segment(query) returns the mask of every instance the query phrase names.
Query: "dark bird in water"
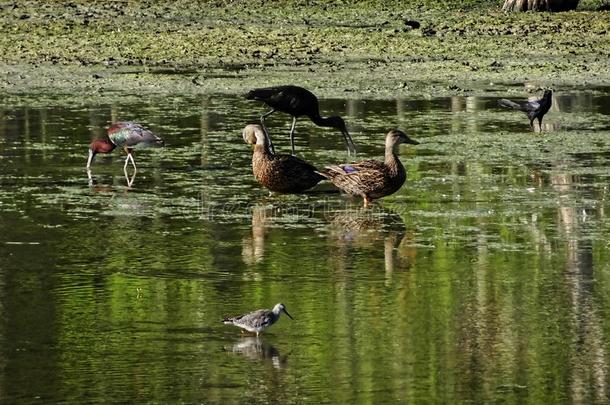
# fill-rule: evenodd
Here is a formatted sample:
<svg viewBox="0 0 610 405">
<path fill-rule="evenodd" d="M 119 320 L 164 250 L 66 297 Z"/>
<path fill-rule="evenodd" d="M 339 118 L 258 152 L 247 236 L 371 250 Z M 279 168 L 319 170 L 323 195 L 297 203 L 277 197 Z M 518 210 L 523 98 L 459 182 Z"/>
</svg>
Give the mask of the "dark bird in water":
<svg viewBox="0 0 610 405">
<path fill-rule="evenodd" d="M 149 146 L 162 146 L 165 142 L 151 131 L 134 122 L 119 122 L 110 126 L 107 131 L 107 138 L 94 140 L 89 147 L 89 154 L 87 164 L 88 171 L 97 153 L 110 153 L 117 147 L 122 147 L 127 155 L 124 166 L 125 171 L 130 160 L 135 170 L 137 169 L 133 156 L 133 149 Z"/>
<path fill-rule="evenodd" d="M 527 114 L 530 121 L 530 126 L 533 131 L 534 129 L 533 121 L 537 118 L 539 125 L 540 131 L 542 131 L 541 123 L 544 116 L 549 110 L 552 104 L 552 90 L 549 89 L 545 90 L 542 98 L 537 100 L 529 101 L 516 102 L 506 99 L 502 99 L 498 100 L 498 104 L 503 107 L 519 110 Z"/>
<path fill-rule="evenodd" d="M 319 111 L 318 99 L 315 95 L 306 89 L 296 86 L 288 85 L 274 87 L 255 89 L 247 93 L 246 98 L 250 100 L 257 100 L 262 102 L 271 107 L 270 111 L 262 115 L 260 119 L 264 130 L 268 134 L 265 124 L 265 118 L 276 111 L 280 111 L 291 115 L 293 118 L 290 134 L 291 146 L 292 154 L 295 155 L 294 138 L 294 133 L 297 117 L 306 116 L 318 126 L 328 127 L 332 127 L 340 130 L 344 137 L 347 147 L 349 153 L 356 153 L 356 147 L 350 135 L 347 130 L 344 120 L 339 116 L 321 117 Z M 274 151 L 273 145 L 270 139 L 270 149 Z"/>
<path fill-rule="evenodd" d="M 252 168 L 254 176 L 258 182 L 271 191 L 282 193 L 299 193 L 311 188 L 325 178 L 317 172 L 314 166 L 295 156 L 282 154 L 275 154 L 270 151 L 268 138 L 260 125 L 252 124 L 245 127 L 243 131 L 243 138 L 246 143 L 253 145 Z"/>
<path fill-rule="evenodd" d="M 403 132 L 399 130 L 392 130 L 386 135 L 385 146 L 385 158 L 383 162 L 376 160 L 365 160 L 355 163 L 329 166 L 321 174 L 346 193 L 355 196 L 361 196 L 364 200 L 365 207 L 374 200 L 394 193 L 400 189 L 406 179 L 406 172 L 396 153 L 399 144 L 405 143 L 415 145 L 420 143 L 410 138 Z"/>
<path fill-rule="evenodd" d="M 280 315 L 283 311 L 289 318 L 293 319 L 291 315 L 287 312 L 284 304 L 278 302 L 272 310 L 266 309 L 262 309 L 246 314 L 234 317 L 226 318 L 221 321 L 225 324 L 231 324 L 246 330 L 257 335 L 275 323 L 280 317 Z"/>
</svg>

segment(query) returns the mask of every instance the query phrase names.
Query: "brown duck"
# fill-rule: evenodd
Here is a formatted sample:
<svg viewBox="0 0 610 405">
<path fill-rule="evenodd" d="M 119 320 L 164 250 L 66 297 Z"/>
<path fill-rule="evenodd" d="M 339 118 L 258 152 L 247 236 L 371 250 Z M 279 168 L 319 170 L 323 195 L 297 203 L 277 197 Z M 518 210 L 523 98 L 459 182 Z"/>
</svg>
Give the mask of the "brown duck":
<svg viewBox="0 0 610 405">
<path fill-rule="evenodd" d="M 271 191 L 281 193 L 299 193 L 311 188 L 324 179 L 314 166 L 295 156 L 271 153 L 269 140 L 260 125 L 252 124 L 246 126 L 243 131 L 243 138 L 246 143 L 255 145 L 252 160 L 252 167 L 254 176 L 258 182 Z"/>
<path fill-rule="evenodd" d="M 410 138 L 403 132 L 399 130 L 392 130 L 387 134 L 385 144 L 385 161 L 366 160 L 350 164 L 335 165 L 327 167 L 321 174 L 346 193 L 355 196 L 361 196 L 364 200 L 364 207 L 374 200 L 392 194 L 400 189 L 406 179 L 406 172 L 396 153 L 399 144 L 403 143 L 416 145 L 420 143 Z"/>
</svg>

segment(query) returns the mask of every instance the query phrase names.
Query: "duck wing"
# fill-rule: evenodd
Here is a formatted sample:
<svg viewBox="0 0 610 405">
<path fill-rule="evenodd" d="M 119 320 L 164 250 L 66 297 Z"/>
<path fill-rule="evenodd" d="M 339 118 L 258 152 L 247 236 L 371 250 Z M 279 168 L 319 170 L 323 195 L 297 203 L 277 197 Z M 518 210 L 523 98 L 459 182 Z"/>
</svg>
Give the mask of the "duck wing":
<svg viewBox="0 0 610 405">
<path fill-rule="evenodd" d="M 385 184 L 387 168 L 383 162 L 375 160 L 365 160 L 356 163 L 328 166 L 322 174 L 330 180 L 334 184 L 345 191 L 351 194 L 365 194 L 384 185 Z"/>
<path fill-rule="evenodd" d="M 322 181 L 323 177 L 317 171 L 316 167 L 300 158 L 290 155 L 276 155 L 275 160 L 278 168 L 285 175 L 295 179 L 306 178 L 318 178 Z"/>
<path fill-rule="evenodd" d="M 325 178 L 317 170 L 313 165 L 301 159 L 291 155 L 273 155 L 267 156 L 254 153 L 253 162 L 253 170 L 256 180 L 270 190 L 275 192 L 286 193 L 300 193 L 313 187 Z"/>
</svg>

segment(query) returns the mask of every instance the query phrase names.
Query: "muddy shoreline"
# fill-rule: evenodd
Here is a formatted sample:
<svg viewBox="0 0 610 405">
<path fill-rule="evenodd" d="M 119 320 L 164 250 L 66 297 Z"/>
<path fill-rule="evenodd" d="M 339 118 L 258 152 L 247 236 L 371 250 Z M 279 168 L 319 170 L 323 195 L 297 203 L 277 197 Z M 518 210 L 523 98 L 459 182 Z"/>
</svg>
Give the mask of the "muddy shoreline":
<svg viewBox="0 0 610 405">
<path fill-rule="evenodd" d="M 441 6 L 419 1 L 409 6 L 365 1 L 332 6 L 320 1 L 296 6 L 288 2 L 245 2 L 193 4 L 189 2 L 158 3 L 154 2 L 39 2 L 19 0 L 0 4 L 0 29 L 7 34 L 0 39 L 0 87 L 5 94 L 37 93 L 76 94 L 94 97 L 113 92 L 179 94 L 238 94 L 249 88 L 282 83 L 294 83 L 313 88 L 322 96 L 348 98 L 382 98 L 414 95 L 433 96 L 522 93 L 524 82 L 533 93 L 545 85 L 560 89 L 608 87 L 610 83 L 610 12 L 592 11 L 596 3 L 586 2 L 578 11 L 558 14 L 542 13 L 504 14 L 493 1 L 446 2 Z"/>
</svg>

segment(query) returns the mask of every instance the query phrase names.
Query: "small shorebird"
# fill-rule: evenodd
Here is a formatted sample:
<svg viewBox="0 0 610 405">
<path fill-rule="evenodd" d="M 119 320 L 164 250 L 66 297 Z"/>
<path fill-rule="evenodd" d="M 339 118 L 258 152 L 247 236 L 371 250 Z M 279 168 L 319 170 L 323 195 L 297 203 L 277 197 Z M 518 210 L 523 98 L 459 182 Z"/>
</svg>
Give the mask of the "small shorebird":
<svg viewBox="0 0 610 405">
<path fill-rule="evenodd" d="M 274 306 L 273 310 L 266 309 L 262 309 L 246 314 L 234 317 L 226 318 L 221 321 L 225 324 L 231 324 L 246 330 L 246 331 L 254 333 L 258 336 L 263 331 L 275 323 L 279 318 L 282 311 L 291 319 L 293 319 L 291 315 L 286 310 L 286 308 L 283 303 L 279 303 Z"/>
</svg>

